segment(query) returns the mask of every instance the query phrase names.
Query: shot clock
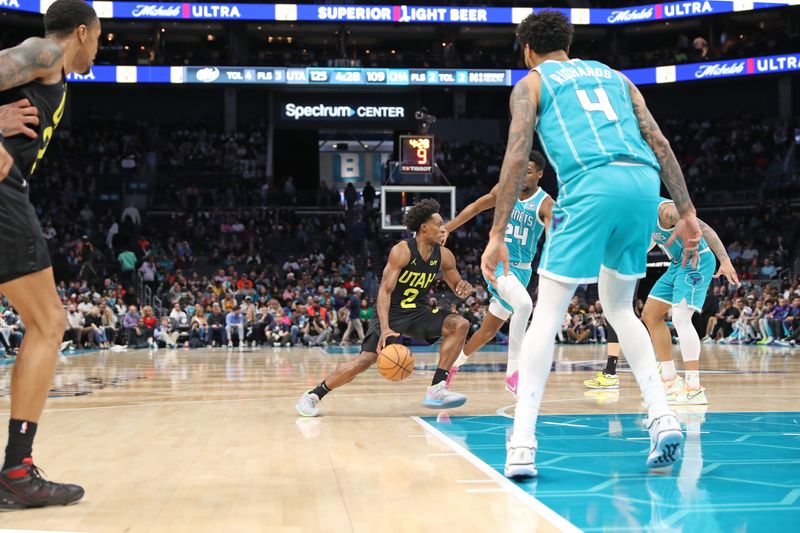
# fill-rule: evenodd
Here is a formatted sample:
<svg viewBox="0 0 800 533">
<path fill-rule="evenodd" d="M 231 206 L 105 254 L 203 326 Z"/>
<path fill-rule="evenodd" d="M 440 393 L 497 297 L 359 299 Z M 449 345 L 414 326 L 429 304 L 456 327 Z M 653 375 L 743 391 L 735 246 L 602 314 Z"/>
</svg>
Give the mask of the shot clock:
<svg viewBox="0 0 800 533">
<path fill-rule="evenodd" d="M 434 136 L 416 135 L 418 136 L 400 136 L 400 172 L 404 173 L 419 174 L 429 174 L 433 172 L 434 156 Z"/>
</svg>

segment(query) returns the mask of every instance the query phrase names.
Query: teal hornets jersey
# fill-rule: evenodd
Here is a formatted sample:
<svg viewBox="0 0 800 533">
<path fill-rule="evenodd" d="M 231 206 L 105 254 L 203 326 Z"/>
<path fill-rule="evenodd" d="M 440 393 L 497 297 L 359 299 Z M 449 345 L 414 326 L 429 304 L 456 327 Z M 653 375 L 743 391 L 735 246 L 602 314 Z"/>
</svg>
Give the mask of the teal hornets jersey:
<svg viewBox="0 0 800 533">
<path fill-rule="evenodd" d="M 543 201 L 550 195 L 540 188 L 535 194 L 526 200 L 517 200 L 509 217 L 505 237 L 509 253 L 510 263 L 531 263 L 536 253 L 537 245 L 545 229 L 542 221 L 539 216 L 539 209 Z"/>
<path fill-rule="evenodd" d="M 672 235 L 674 229 L 664 229 L 657 218 L 656 226 L 653 232 L 652 237 L 654 244 L 659 246 L 668 256 L 671 261 L 676 262 L 682 262 L 683 258 L 683 244 L 678 237 L 667 247 L 666 242 Z M 702 236 L 697 252 L 702 253 L 710 250 L 706 239 Z M 659 209 L 665 203 L 674 203 L 671 199 L 662 197 Z"/>
<path fill-rule="evenodd" d="M 542 146 L 562 185 L 589 170 L 616 162 L 646 165 L 661 170 L 656 157 L 642 137 L 634 111 L 627 82 L 619 73 L 599 62 L 574 59 L 565 62 L 549 60 L 534 68 L 541 76 L 539 114 L 536 130 Z"/>
</svg>

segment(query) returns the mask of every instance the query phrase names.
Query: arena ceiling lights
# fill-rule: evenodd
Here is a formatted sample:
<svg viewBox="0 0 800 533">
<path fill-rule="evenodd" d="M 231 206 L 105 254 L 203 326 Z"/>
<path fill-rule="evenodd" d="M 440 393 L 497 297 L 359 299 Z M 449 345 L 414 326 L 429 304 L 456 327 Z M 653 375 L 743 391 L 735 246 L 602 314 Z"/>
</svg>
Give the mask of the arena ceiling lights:
<svg viewBox="0 0 800 533">
<path fill-rule="evenodd" d="M 399 23 L 516 24 L 532 12 L 534 8 L 450 6 L 368 5 L 276 4 L 198 3 L 150 2 L 144 0 L 140 2 L 90 1 L 101 18 L 116 19 L 247 21 L 351 22 L 364 23 Z M 562 12 L 576 25 L 619 25 L 713 15 L 722 13 L 741 12 L 800 5 L 800 0 L 771 0 L 767 2 L 755 2 L 751 0 L 690 0 L 684 1 L 605 9 L 597 8 L 541 8 L 536 10 L 551 9 Z M 0 0 L 0 9 L 44 14 L 53 0 Z"/>
</svg>

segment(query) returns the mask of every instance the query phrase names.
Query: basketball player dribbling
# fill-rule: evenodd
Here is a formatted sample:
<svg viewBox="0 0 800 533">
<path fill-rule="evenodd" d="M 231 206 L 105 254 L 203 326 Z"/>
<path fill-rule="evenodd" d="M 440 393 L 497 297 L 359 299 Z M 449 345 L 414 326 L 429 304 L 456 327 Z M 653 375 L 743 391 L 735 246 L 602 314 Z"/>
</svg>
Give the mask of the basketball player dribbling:
<svg viewBox="0 0 800 533">
<path fill-rule="evenodd" d="M 497 264 L 503 262 L 507 274 L 509 254 L 504 238 L 508 218 L 523 182 L 535 130 L 558 178 L 559 190 L 540 263 L 538 302 L 523 342 L 513 434 L 508 442 L 505 473 L 509 478 L 537 476 L 535 426 L 554 353 L 554 339 L 569 302 L 579 283 L 598 282 L 599 297 L 643 394 L 648 413 L 647 423 L 651 444 L 646 463 L 651 468 L 667 466 L 679 460 L 683 439 L 680 423 L 668 407 L 665 391 L 657 370 L 654 350 L 645 326 L 637 318 L 630 306 L 638 279 L 645 276 L 647 252 L 659 205 L 659 176 L 669 190 L 680 216 L 668 245 L 677 237 L 684 243 L 684 262 L 696 262 L 701 232 L 680 166 L 639 91 L 625 76 L 601 63 L 568 58 L 574 28 L 563 14 L 553 11 L 542 11 L 529 16 L 518 25 L 517 38 L 531 72 L 516 84 L 510 98 L 511 120 L 507 148 L 501 172 L 493 226 L 482 259 L 483 274 L 495 283 Z"/>
<path fill-rule="evenodd" d="M 479 349 L 494 338 L 510 317 L 508 362 L 506 373 L 506 389 L 513 394 L 517 392 L 519 358 L 521 345 L 532 310 L 532 302 L 527 288 L 532 276 L 532 264 L 539 241 L 549 223 L 552 212 L 553 200 L 539 185 L 545 166 L 545 159 L 539 151 L 531 151 L 523 186 L 505 231 L 505 241 L 510 249 L 510 271 L 508 276 L 503 275 L 503 265 L 498 265 L 496 288 L 487 280 L 489 291 L 492 295 L 487 314 L 479 329 L 470 338 L 449 373 L 448 386 L 458 370 Z M 446 224 L 446 237 L 481 212 L 494 208 L 497 197 L 497 185 L 491 191 L 463 209 L 456 218 Z"/>
<path fill-rule="evenodd" d="M 402 335 L 431 345 L 442 338 L 439 361 L 431 385 L 427 390 L 423 405 L 430 408 L 442 409 L 459 407 L 466 402 L 466 396 L 449 391 L 446 382 L 448 372 L 463 348 L 470 322 L 456 314 L 446 314 L 427 305 L 429 289 L 441 270 L 445 282 L 459 298 L 464 299 L 472 292 L 472 286 L 459 275 L 454 254 L 442 245 L 444 237 L 444 223 L 439 211 L 439 203 L 431 199 L 425 199 L 413 206 L 405 215 L 404 224 L 416 236 L 393 245 L 383 273 L 376 308 L 376 317 L 371 321 L 359 355 L 355 359 L 341 364 L 314 389 L 303 394 L 296 404 L 296 411 L 302 416 L 313 417 L 319 415 L 318 403 L 331 391 L 349 382 L 376 363 L 379 353 L 389 340 Z"/>
<path fill-rule="evenodd" d="M 101 29 L 95 10 L 82 0 L 56 0 L 48 9 L 44 17 L 45 37 L 28 39 L 16 47 L 0 51 L 0 104 L 11 104 L 25 99 L 38 110 L 38 136 L 16 135 L 0 139 L 0 270 L 0 290 L 19 313 L 26 326 L 26 333 L 12 373 L 9 433 L 0 479 L 0 509 L 28 508 L 74 503 L 83 497 L 84 491 L 80 486 L 55 483 L 45 480 L 32 460 L 32 446 L 37 427 L 52 381 L 61 339 L 65 329 L 66 315 L 57 293 L 48 251 L 36 213 L 28 198 L 28 180 L 33 176 L 64 113 L 66 98 L 66 74 L 88 72 L 96 56 Z"/>
</svg>

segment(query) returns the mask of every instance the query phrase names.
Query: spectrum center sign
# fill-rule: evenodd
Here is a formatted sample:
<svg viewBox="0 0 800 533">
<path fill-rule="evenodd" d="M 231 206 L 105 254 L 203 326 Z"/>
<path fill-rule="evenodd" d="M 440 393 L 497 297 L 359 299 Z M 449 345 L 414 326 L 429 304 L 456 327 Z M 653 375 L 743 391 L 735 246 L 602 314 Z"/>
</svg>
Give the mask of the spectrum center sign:
<svg viewBox="0 0 800 533">
<path fill-rule="evenodd" d="M 393 119 L 403 120 L 407 118 L 406 110 L 403 106 L 365 105 L 358 106 L 315 104 L 301 104 L 290 102 L 282 105 L 282 118 L 296 121 L 307 120 L 333 120 L 337 119 L 356 120 L 365 120 L 376 119 L 380 120 Z"/>
</svg>

